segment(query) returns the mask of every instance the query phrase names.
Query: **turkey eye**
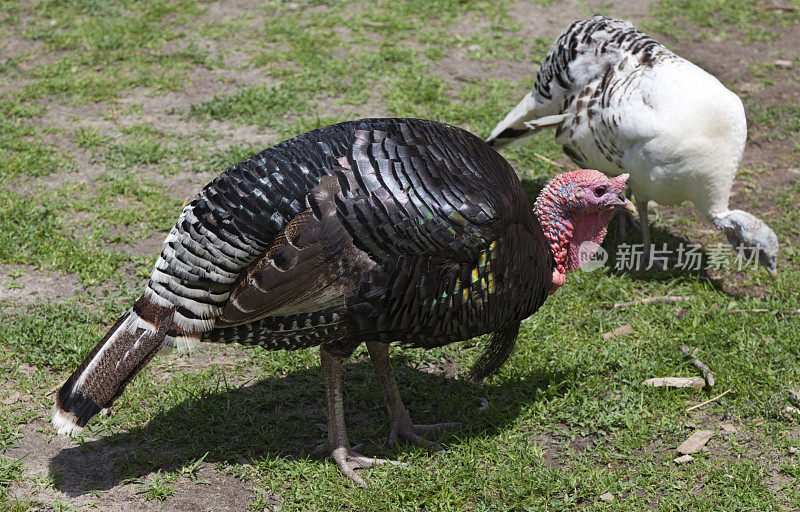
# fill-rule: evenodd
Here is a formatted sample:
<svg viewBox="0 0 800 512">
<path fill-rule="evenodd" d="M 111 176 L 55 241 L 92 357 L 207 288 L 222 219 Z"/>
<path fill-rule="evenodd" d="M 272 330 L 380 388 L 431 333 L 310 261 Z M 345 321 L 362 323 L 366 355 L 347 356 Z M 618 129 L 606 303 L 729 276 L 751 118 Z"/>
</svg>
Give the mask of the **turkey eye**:
<svg viewBox="0 0 800 512">
<path fill-rule="evenodd" d="M 601 186 L 597 188 L 596 188 L 594 192 L 597 198 L 604 196 L 606 192 L 606 187 L 602 186 Z"/>
</svg>

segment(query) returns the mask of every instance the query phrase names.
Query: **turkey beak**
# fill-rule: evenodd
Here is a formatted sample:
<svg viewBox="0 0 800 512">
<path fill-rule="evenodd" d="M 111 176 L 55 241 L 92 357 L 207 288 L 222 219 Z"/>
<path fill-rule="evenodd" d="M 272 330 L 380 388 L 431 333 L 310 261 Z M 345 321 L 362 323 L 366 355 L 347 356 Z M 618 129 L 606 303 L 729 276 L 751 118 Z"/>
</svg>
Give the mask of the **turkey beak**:
<svg viewBox="0 0 800 512">
<path fill-rule="evenodd" d="M 611 204 L 615 209 L 622 210 L 626 211 L 633 215 L 637 215 L 637 211 L 633 203 L 627 198 L 625 196 L 623 191 L 620 191 L 617 198 Z"/>
<path fill-rule="evenodd" d="M 766 266 L 766 269 L 772 279 L 777 279 L 777 274 L 778 276 L 777 270 L 774 259 L 771 259 Z"/>
</svg>

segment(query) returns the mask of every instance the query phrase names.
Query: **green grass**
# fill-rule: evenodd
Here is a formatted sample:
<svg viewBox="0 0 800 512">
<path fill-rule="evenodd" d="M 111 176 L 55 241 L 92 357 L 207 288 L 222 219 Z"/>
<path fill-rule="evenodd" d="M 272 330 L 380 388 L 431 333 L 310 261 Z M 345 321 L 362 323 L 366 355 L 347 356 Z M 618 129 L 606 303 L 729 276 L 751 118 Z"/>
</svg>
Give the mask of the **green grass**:
<svg viewBox="0 0 800 512">
<path fill-rule="evenodd" d="M 484 136 L 533 84 L 536 66 L 549 49 L 550 39 L 530 36 L 509 14 L 510 1 L 454 0 L 253 2 L 240 8 L 208 1 L 22 2 L 0 0 L 0 54 L 12 37 L 23 41 L 14 54 L 0 57 L 0 270 L 7 278 L 0 299 L 0 510 L 111 508 L 120 486 L 131 486 L 137 499 L 171 509 L 189 494 L 206 495 L 208 470 L 246 495 L 251 510 L 447 510 L 796 511 L 800 496 L 800 456 L 788 452 L 800 444 L 800 419 L 785 415 L 787 389 L 800 388 L 800 316 L 783 313 L 800 307 L 800 217 L 796 208 L 800 185 L 764 186 L 785 164 L 756 161 L 740 172 L 739 182 L 754 211 L 765 212 L 781 241 L 780 274 L 774 282 L 762 270 L 714 278 L 676 271 L 639 274 L 608 271 L 570 274 L 567 284 L 522 326 L 517 349 L 499 374 L 479 385 L 462 378 L 481 351 L 483 340 L 473 340 L 430 351 L 392 349 L 399 386 L 414 419 L 420 422 L 461 421 L 464 429 L 434 436 L 448 451 L 436 454 L 410 445 L 387 447 L 388 421 L 382 395 L 363 347 L 345 369 L 345 404 L 350 440 L 367 443 L 365 453 L 408 463 L 363 471 L 368 489 L 352 486 L 331 462 L 310 457 L 326 418 L 317 351 L 272 352 L 257 348 L 205 346 L 199 356 L 160 355 L 127 388 L 110 416 L 96 418 L 78 443 L 54 455 L 46 473 L 25 475 L 17 445 L 50 447 L 52 432 L 45 425 L 54 390 L 140 292 L 159 249 L 136 252 L 131 247 L 165 235 L 202 181 L 275 142 L 328 123 L 374 114 L 421 117 L 452 123 Z M 691 35 L 764 45 L 798 19 L 798 14 L 758 10 L 759 2 L 664 0 L 654 6 L 645 26 L 680 37 Z M 798 140 L 797 103 L 772 104 L 746 98 L 750 129 L 768 142 Z M 657 209 L 653 218 L 655 243 L 725 243 L 690 211 Z M 563 158 L 550 133 L 505 152 L 531 192 L 558 170 L 538 157 Z M 64 301 L 6 299 L 4 291 L 25 292 L 22 283 L 45 273 L 79 275 L 82 287 Z M 716 388 L 671 390 L 642 387 L 645 378 L 696 374 L 677 346 L 696 346 L 698 356 L 717 373 Z M 688 423 L 717 432 L 692 464 L 674 465 L 675 447 L 694 430 Z M 796 79 L 766 63 L 751 63 L 749 79 L 771 86 Z M 614 309 L 613 303 L 666 294 L 694 296 L 689 302 Z M 63 460 L 87 461 L 83 495 L 60 494 L 73 469 Z M 440 71 L 447 58 L 482 71 L 453 81 Z M 494 75 L 493 70 L 522 62 L 530 71 L 517 76 Z M 627 323 L 633 334 L 606 339 L 601 335 Z M 728 395 L 694 412 L 685 410 L 726 390 Z M 721 423 L 733 424 L 738 432 L 725 435 Z M 612 504 L 598 499 L 606 491 L 616 496 Z M 560 2 L 532 2 L 561 10 Z M 238 130 L 258 136 L 239 141 Z M 223 9 L 225 20 L 206 14 Z M 606 245 L 615 250 L 613 231 Z"/>
<path fill-rule="evenodd" d="M 47 49 L 61 56 L 54 61 L 37 65 L 25 75 L 34 80 L 22 89 L 28 98 L 38 98 L 54 95 L 75 103 L 115 99 L 122 91 L 135 87 L 146 87 L 156 91 L 169 91 L 184 88 L 186 81 L 186 72 L 198 65 L 211 68 L 212 62 L 190 42 L 183 48 L 168 52 L 163 49 L 165 43 L 181 37 L 181 33 L 173 28 L 200 13 L 196 1 L 116 2 L 65 3 L 58 1 L 39 2 L 32 8 L 35 18 L 26 27 L 24 35 L 32 41 L 42 42 Z"/>
<path fill-rule="evenodd" d="M 765 104 L 755 101 L 748 102 L 748 120 L 750 124 L 762 130 L 766 139 L 788 139 L 794 142 L 797 149 L 800 149 L 800 102 L 795 100 L 780 104 Z"/>
<path fill-rule="evenodd" d="M 101 300 L 84 297 L 81 304 L 75 301 L 59 303 L 41 303 L 24 311 L 0 309 L 0 318 L 2 322 L 0 329 L 0 339 L 4 340 L 4 345 L 18 362 L 43 367 L 67 368 L 78 365 L 82 358 L 97 343 L 97 337 L 108 323 L 116 319 L 120 307 L 109 309 L 116 303 L 107 298 Z"/>
<path fill-rule="evenodd" d="M 4 499 L 9 485 L 16 480 L 18 480 L 22 473 L 23 469 L 23 465 L 21 460 L 12 460 L 2 456 L 0 456 L 0 499 Z"/>
<path fill-rule="evenodd" d="M 175 486 L 172 484 L 178 476 L 174 474 L 163 475 L 160 471 L 149 481 L 141 486 L 145 492 L 146 499 L 152 501 L 158 501 L 160 502 L 175 494 Z"/>
<path fill-rule="evenodd" d="M 71 159 L 54 148 L 39 141 L 42 137 L 42 131 L 31 125 L 31 120 L 42 114 L 44 109 L 39 106 L 8 100 L 0 101 L 0 161 L 4 162 L 0 170 L 0 184 L 15 178 L 29 176 L 35 177 L 48 175 L 59 170 L 69 170 L 72 165 Z"/>
<path fill-rule="evenodd" d="M 61 228 L 63 224 L 55 204 L 47 201 L 43 205 L 35 199 L 20 195 L 8 190 L 0 189 L 0 202 L 7 205 L 0 219 L 0 262 L 16 264 L 31 264 L 41 267 L 51 267 L 66 272 L 77 273 L 86 284 L 96 283 L 110 277 L 117 268 L 123 257 L 107 252 L 95 241 L 77 239 Z"/>
<path fill-rule="evenodd" d="M 652 6 L 653 20 L 647 24 L 648 30 L 669 34 L 683 39 L 698 35 L 706 39 L 719 40 L 731 39 L 741 34 L 744 42 L 758 41 L 762 42 L 776 40 L 781 34 L 780 28 L 790 26 L 800 20 L 800 12 L 759 8 L 768 5 L 756 0 L 738 0 L 734 2 L 723 0 L 662 0 Z M 800 3 L 795 0 L 788 0 L 782 5 L 798 7 Z M 695 32 L 687 22 L 701 28 L 699 32 Z"/>
</svg>

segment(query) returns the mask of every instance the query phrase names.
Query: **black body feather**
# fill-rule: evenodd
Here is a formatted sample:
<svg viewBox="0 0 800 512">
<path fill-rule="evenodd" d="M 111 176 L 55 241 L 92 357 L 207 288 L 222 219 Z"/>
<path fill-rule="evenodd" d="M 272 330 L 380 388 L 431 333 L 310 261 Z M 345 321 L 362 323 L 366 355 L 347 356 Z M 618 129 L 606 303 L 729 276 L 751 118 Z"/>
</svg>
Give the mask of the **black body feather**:
<svg viewBox="0 0 800 512">
<path fill-rule="evenodd" d="M 503 332 L 494 356 L 482 358 L 481 377 L 493 371 L 509 354 L 519 322 L 537 310 L 548 295 L 553 257 L 520 183 L 510 165 L 483 141 L 466 131 L 440 123 L 410 119 L 364 119 L 321 128 L 280 143 L 230 168 L 207 185 L 182 213 L 163 246 L 146 291 L 126 318 L 115 326 L 60 391 L 57 409 L 64 416 L 75 415 L 80 427 L 101 408 L 107 407 L 160 345 L 188 343 L 193 340 L 258 344 L 270 349 L 298 349 L 324 344 L 331 353 L 347 356 L 363 341 L 399 342 L 408 346 L 433 347 L 491 332 Z M 109 368 L 115 357 L 138 362 L 117 371 Z"/>
</svg>

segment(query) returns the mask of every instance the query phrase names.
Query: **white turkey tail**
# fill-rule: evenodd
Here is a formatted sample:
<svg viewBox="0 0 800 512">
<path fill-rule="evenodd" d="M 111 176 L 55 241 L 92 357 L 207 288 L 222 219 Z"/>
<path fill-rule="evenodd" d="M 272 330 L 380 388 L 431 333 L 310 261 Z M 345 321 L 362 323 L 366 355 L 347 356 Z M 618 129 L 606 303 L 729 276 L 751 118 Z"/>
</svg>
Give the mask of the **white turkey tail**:
<svg viewBox="0 0 800 512">
<path fill-rule="evenodd" d="M 511 143 L 522 143 L 535 133 L 527 124 L 536 117 L 536 102 L 533 95 L 533 92 L 529 92 L 506 116 L 492 131 L 486 142 L 496 148 L 502 147 Z"/>
<path fill-rule="evenodd" d="M 566 114 L 556 114 L 528 121 L 524 123 L 533 133 L 535 133 L 542 129 L 559 126 L 567 118 Z"/>
<path fill-rule="evenodd" d="M 99 412 L 110 407 L 129 382 L 152 358 L 167 338 L 182 345 L 181 340 L 199 338 L 199 334 L 188 333 L 173 323 L 175 308 L 158 305 L 148 298 L 150 291 L 136 301 L 132 307 L 121 316 L 60 389 L 54 405 L 52 422 L 60 434 L 74 434 L 87 424 L 90 419 Z"/>
</svg>

